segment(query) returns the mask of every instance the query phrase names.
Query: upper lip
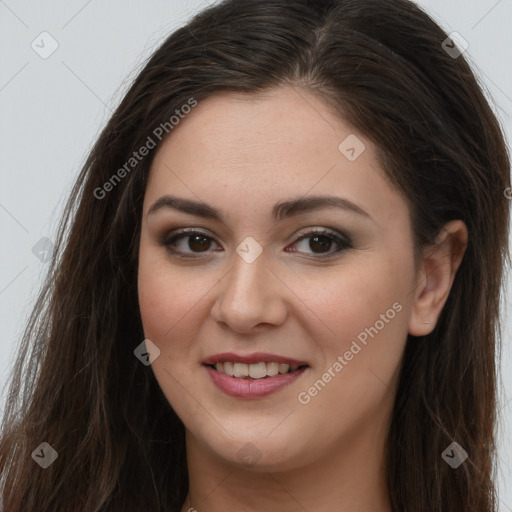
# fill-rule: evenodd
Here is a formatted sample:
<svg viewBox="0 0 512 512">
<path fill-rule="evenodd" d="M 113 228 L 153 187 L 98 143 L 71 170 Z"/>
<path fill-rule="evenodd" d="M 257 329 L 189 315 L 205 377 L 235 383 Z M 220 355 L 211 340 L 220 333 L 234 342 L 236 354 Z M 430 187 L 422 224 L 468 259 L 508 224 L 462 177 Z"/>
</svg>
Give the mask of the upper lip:
<svg viewBox="0 0 512 512">
<path fill-rule="evenodd" d="M 274 362 L 283 364 L 287 364 L 291 366 L 309 366 L 307 362 L 298 360 L 284 356 L 280 356 L 275 354 L 265 353 L 260 352 L 249 354 L 238 354 L 230 352 L 226 352 L 213 355 L 204 360 L 201 364 L 208 365 L 213 365 L 222 362 L 233 362 L 238 363 L 253 364 L 261 362 Z"/>
</svg>

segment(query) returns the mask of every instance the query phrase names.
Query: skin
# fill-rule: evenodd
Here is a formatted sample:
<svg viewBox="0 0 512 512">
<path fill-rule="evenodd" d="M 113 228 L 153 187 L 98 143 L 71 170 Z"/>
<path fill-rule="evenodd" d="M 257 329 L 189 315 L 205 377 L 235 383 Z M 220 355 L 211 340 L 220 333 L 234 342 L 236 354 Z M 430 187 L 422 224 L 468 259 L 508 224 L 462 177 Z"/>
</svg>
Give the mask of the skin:
<svg viewBox="0 0 512 512">
<path fill-rule="evenodd" d="M 185 425 L 190 491 L 181 511 L 270 510 L 274 512 L 391 511 L 385 480 L 384 449 L 402 355 L 408 333 L 418 337 L 431 332 L 445 303 L 467 243 L 467 229 L 460 220 L 445 225 L 435 246 L 425 248 L 424 256 L 415 269 L 409 209 L 402 195 L 388 183 L 377 159 L 375 146 L 336 115 L 321 99 L 305 90 L 285 86 L 255 95 L 225 93 L 203 100 L 173 131 L 155 154 L 144 199 L 138 282 L 140 309 L 145 334 L 161 351 L 151 366 L 160 386 Z M 227 396 L 213 384 L 201 363 L 207 356 L 228 351 L 240 353 L 267 352 L 306 361 L 310 367 L 292 384 L 262 399 L 244 399 Z M 276 221 L 271 217 L 272 206 L 279 201 L 314 195 L 333 195 L 347 199 L 364 209 L 371 218 L 333 206 Z M 350 361 L 305 405 L 298 400 L 348 349 L 361 332 L 373 325 L 397 302 L 402 307 Z M 165 207 L 148 215 L 150 206 L 164 194 L 205 202 L 223 213 L 225 224 Z M 193 257 L 185 261 L 171 254 L 161 242 L 166 235 L 193 226 L 209 236 L 199 244 L 186 237 L 174 242 L 174 249 Z M 353 247 L 345 248 L 323 238 L 324 248 L 311 237 L 296 241 L 305 233 L 324 226 L 351 238 Z M 235 250 L 246 237 L 253 237 L 264 250 L 254 262 L 246 263 Z M 349 135 L 354 133 L 367 149 L 352 162 L 337 147 Z M 249 442 L 259 460 L 247 466 L 236 454 Z M 334 255 L 320 259 L 324 252 Z"/>
</svg>

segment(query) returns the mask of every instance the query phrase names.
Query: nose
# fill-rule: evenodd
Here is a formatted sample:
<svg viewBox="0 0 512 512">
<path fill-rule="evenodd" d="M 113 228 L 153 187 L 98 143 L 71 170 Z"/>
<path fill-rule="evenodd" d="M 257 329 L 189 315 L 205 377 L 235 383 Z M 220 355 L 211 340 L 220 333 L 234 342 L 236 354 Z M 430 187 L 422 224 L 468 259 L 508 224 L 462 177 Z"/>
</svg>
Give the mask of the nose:
<svg viewBox="0 0 512 512">
<path fill-rule="evenodd" d="M 237 255 L 231 269 L 220 282 L 217 289 L 218 294 L 211 311 L 211 315 L 215 322 L 223 323 L 239 334 L 248 333 L 260 324 L 281 325 L 285 320 L 287 313 L 286 293 L 287 287 L 274 270 L 269 267 L 263 254 L 250 264 L 245 261 Z"/>
</svg>

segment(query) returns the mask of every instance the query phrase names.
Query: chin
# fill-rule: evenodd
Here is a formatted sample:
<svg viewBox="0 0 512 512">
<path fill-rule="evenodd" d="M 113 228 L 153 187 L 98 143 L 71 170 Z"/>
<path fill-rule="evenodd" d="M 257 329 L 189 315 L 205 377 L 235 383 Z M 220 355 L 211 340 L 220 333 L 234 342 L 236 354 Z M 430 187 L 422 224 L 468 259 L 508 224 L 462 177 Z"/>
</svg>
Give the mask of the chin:
<svg viewBox="0 0 512 512">
<path fill-rule="evenodd" d="M 280 436 L 274 433 L 269 436 L 253 435 L 242 435 L 230 437 L 226 435 L 221 438 L 209 439 L 203 439 L 210 451 L 229 465 L 235 465 L 242 469 L 258 472 L 283 471 L 290 469 L 304 462 L 305 453 L 300 454 L 300 443 L 295 442 L 292 436 L 287 436 L 284 431 Z"/>
</svg>

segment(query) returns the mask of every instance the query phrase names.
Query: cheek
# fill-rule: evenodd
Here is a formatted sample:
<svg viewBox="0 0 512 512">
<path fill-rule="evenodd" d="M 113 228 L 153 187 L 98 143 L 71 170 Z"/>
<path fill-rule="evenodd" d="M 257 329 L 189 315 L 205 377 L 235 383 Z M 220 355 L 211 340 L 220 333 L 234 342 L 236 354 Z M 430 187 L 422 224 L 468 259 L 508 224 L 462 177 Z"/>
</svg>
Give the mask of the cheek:
<svg viewBox="0 0 512 512">
<path fill-rule="evenodd" d="M 173 335 L 179 328 L 181 340 L 183 326 L 189 322 L 195 311 L 194 307 L 205 292 L 193 287 L 187 277 L 187 273 L 182 271 L 173 271 L 164 251 L 148 248 L 142 248 L 139 257 L 138 286 L 138 293 L 140 310 L 145 336 L 155 341 L 162 351 L 168 345 L 167 341 L 173 339 Z"/>
<path fill-rule="evenodd" d="M 315 428 L 324 429 L 325 439 L 332 439 L 339 435 L 340 430 L 361 429 L 372 422 L 382 408 L 389 407 L 392 400 L 393 388 L 407 337 L 408 281 L 413 272 L 407 260 L 376 258 L 372 265 L 351 266 L 351 272 L 338 272 L 338 279 L 327 279 L 314 309 L 323 313 L 322 317 L 332 332 L 316 340 L 323 354 L 322 360 L 309 380 L 304 382 L 298 400 L 300 404 L 298 411 L 302 411 Z M 335 410 L 340 413 L 329 425 L 324 424 L 326 410 Z"/>
<path fill-rule="evenodd" d="M 189 376 L 193 362 L 198 362 L 200 357 L 194 343 L 200 323 L 196 320 L 202 304 L 200 298 L 204 295 L 204 291 L 192 286 L 183 271 L 173 271 L 165 255 L 158 254 L 161 251 L 142 248 L 140 252 L 139 262 L 138 283 L 139 306 L 145 336 L 158 346 L 160 354 L 150 366 L 164 394 L 180 417 L 191 408 L 182 389 L 190 387 Z"/>
<path fill-rule="evenodd" d="M 402 333 L 406 331 L 407 319 L 405 311 L 408 288 L 412 271 L 412 265 L 401 255 L 384 257 L 380 254 L 354 255 L 353 259 L 347 259 L 345 264 L 324 275 L 319 288 L 318 277 L 310 279 L 303 276 L 301 288 L 307 303 L 311 304 L 311 308 L 321 320 L 322 335 L 319 333 L 325 351 L 332 359 L 348 351 L 356 340 L 362 349 L 368 347 L 371 340 L 380 340 L 380 346 L 388 350 L 402 344 Z M 380 349 L 372 352 L 382 353 Z"/>
</svg>

